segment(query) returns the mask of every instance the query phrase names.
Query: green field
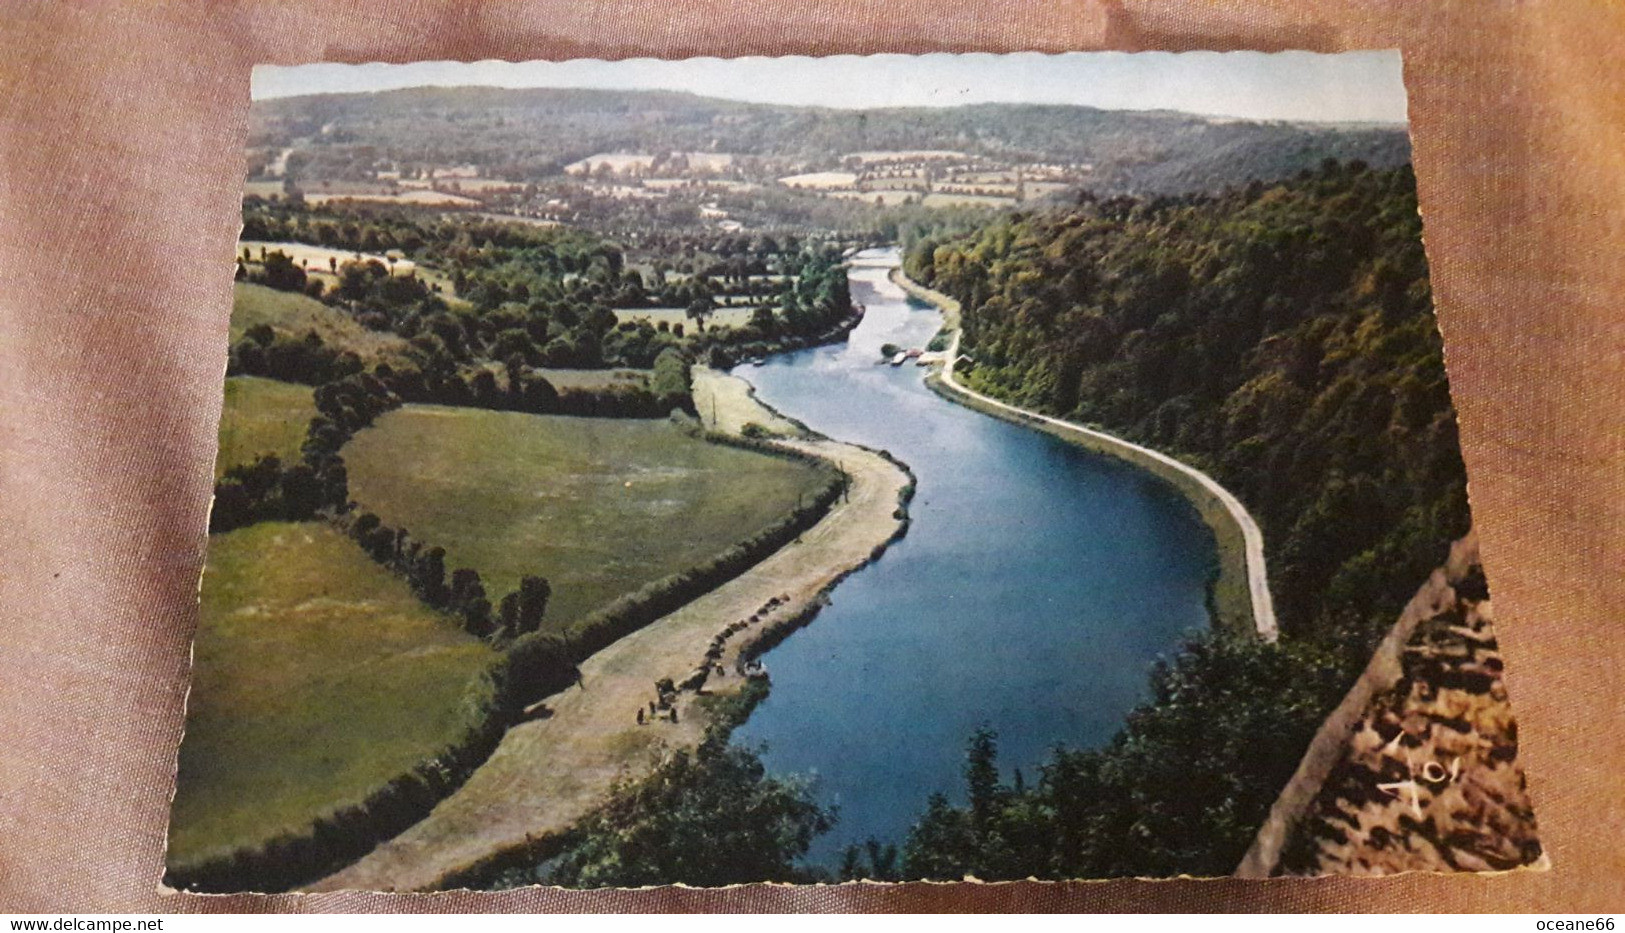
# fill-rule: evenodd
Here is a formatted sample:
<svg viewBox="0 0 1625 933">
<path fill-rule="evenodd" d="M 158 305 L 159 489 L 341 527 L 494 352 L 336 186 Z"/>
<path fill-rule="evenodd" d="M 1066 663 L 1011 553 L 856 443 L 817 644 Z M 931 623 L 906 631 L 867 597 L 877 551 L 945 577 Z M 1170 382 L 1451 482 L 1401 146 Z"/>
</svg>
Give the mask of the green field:
<svg viewBox="0 0 1625 933">
<path fill-rule="evenodd" d="M 417 539 L 446 548 L 446 567 L 478 569 L 492 602 L 517 587 L 521 575 L 536 574 L 548 578 L 555 592 L 543 627 L 561 631 L 595 608 L 657 579 L 698 564 L 784 517 L 826 481 L 820 470 L 791 460 L 704 442 L 664 420 L 574 418 L 412 405 L 384 415 L 344 449 L 352 498 L 393 527 L 404 527 Z"/>
<path fill-rule="evenodd" d="M 374 563 L 343 534 L 323 524 L 272 522 L 211 536 L 201 598 L 201 615 L 171 829 L 169 863 L 176 865 L 267 841 L 281 832 L 302 832 L 319 814 L 362 801 L 370 792 L 458 740 L 474 719 L 465 698 L 496 652 L 421 604 L 402 581 Z"/>
<path fill-rule="evenodd" d="M 224 402 L 219 431 L 219 454 L 214 468 L 217 481 L 230 467 L 249 464 L 267 454 L 278 456 L 285 466 L 299 461 L 309 422 L 316 412 L 310 387 L 258 377 L 236 376 L 225 379 Z"/>
<path fill-rule="evenodd" d="M 261 323 L 268 324 L 281 336 L 300 340 L 313 329 L 329 347 L 354 351 L 368 366 L 380 362 L 396 363 L 405 356 L 406 342 L 397 335 L 370 330 L 340 311 L 301 294 L 281 291 L 248 282 L 237 282 L 230 324 L 230 340 L 234 345 L 242 339 L 248 330 Z"/>
</svg>

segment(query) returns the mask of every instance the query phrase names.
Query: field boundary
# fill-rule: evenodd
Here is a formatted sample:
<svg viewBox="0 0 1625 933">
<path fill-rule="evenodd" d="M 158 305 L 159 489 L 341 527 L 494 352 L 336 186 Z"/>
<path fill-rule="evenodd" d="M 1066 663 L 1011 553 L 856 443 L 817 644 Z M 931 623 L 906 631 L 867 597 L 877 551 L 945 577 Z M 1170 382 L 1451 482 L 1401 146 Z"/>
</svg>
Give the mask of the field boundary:
<svg viewBox="0 0 1625 933">
<path fill-rule="evenodd" d="M 765 622 L 753 637 L 742 641 L 736 649 L 736 658 L 742 662 L 755 660 L 781 644 L 796 632 L 812 623 L 828 603 L 830 594 L 847 578 L 881 559 L 890 546 L 905 537 L 910 527 L 908 508 L 916 489 L 916 477 L 906 463 L 885 451 L 847 442 L 838 442 L 872 453 L 893 464 L 907 476 L 908 481 L 898 492 L 896 517 L 897 527 L 888 539 L 875 546 L 866 559 L 843 569 L 800 607 L 787 615 Z M 495 852 L 472 865 L 452 872 L 441 879 L 434 889 L 439 891 L 488 889 L 504 872 L 533 865 L 559 854 L 568 844 L 575 829 L 570 829 L 529 838 L 521 845 Z M 707 718 L 706 735 L 720 734 L 725 736 L 748 720 L 750 712 L 771 694 L 771 679 L 748 680 L 735 691 L 719 695 L 729 697 L 749 694 L 744 706 L 725 716 L 712 715 Z"/>
<path fill-rule="evenodd" d="M 789 445 L 707 432 L 695 428 L 693 435 L 703 442 L 804 463 L 830 475 L 811 500 L 748 537 L 695 564 L 654 581 L 594 611 L 563 633 L 527 633 L 509 642 L 482 675 L 490 684 L 490 696 L 459 737 L 374 788 L 360 801 L 314 813 L 304 825 L 259 842 L 213 853 L 187 863 L 166 866 L 164 882 L 173 889 L 207 893 L 251 890 L 262 894 L 285 891 L 338 871 L 428 816 L 440 802 L 456 792 L 493 754 L 510 728 L 524 721 L 524 706 L 568 688 L 578 674 L 575 666 L 591 654 L 740 576 L 823 519 L 843 492 L 843 481 L 827 458 Z M 356 520 L 362 507 L 350 500 L 347 482 L 331 492 L 346 506 L 319 509 L 304 518 L 331 526 L 385 572 L 410 586 L 417 601 L 455 627 L 487 641 L 491 633 L 477 632 L 465 610 L 425 596 L 408 565 L 417 557 L 397 550 L 406 539 L 430 551 L 433 547 L 379 521 L 359 535 Z M 360 394 L 371 402 L 327 440 L 329 461 L 343 466 L 343 450 L 355 434 L 372 425 L 376 417 L 405 404 L 401 394 L 380 383 L 382 395 L 362 389 Z M 248 510 L 238 528 L 284 516 L 256 507 Z M 380 536 L 391 544 L 386 555 L 363 539 Z M 448 406 L 483 412 L 483 406 L 465 404 Z M 318 400 L 319 413 L 339 418 Z M 221 504 L 217 487 L 212 518 Z M 317 388 L 340 385 L 337 379 Z M 278 488 L 285 471 L 277 471 Z"/>
<path fill-rule="evenodd" d="M 797 440 L 774 444 L 822 460 L 844 459 L 850 479 L 827 513 L 815 524 L 738 575 L 614 641 L 581 662 L 583 682 L 545 698 L 546 713 L 509 730 L 497 751 L 460 791 L 443 801 L 429 817 L 339 872 L 310 885 L 306 890 L 439 890 L 489 882 L 502 871 L 545 857 L 617 780 L 635 779 L 672 751 L 701 739 L 708 715 L 694 706 L 703 697 L 689 690 L 679 691 L 673 710 L 681 706 L 681 722 L 633 726 L 632 711 L 652 696 L 651 686 L 661 677 L 686 678 L 693 661 L 706 653 L 721 631 L 770 603 L 777 607 L 764 621 L 782 633 L 807 622 L 833 585 L 855 570 L 876 560 L 906 529 L 905 508 L 913 479 L 888 456 L 827 440 Z M 730 655 L 746 647 L 749 637 L 727 647 Z M 745 679 L 728 677 L 722 693 Z"/>
<path fill-rule="evenodd" d="M 1241 537 L 1251 630 L 1264 641 L 1274 643 L 1280 635 L 1268 583 L 1261 529 L 1238 498 L 1206 473 L 1161 452 L 1096 429 L 1001 402 L 963 385 L 954 377 L 962 333 L 959 323 L 960 303 L 916 283 L 899 268 L 892 271 L 891 280 L 917 298 L 938 307 L 951 322 L 953 334 L 948 352 L 931 386 L 949 398 L 987 413 L 1046 431 L 1095 451 L 1112 455 L 1167 480 L 1189 500 L 1218 538 L 1221 582 L 1229 568 L 1223 566 L 1227 549 L 1222 545 L 1236 533 Z M 1214 596 L 1222 616 L 1226 597 Z"/>
</svg>

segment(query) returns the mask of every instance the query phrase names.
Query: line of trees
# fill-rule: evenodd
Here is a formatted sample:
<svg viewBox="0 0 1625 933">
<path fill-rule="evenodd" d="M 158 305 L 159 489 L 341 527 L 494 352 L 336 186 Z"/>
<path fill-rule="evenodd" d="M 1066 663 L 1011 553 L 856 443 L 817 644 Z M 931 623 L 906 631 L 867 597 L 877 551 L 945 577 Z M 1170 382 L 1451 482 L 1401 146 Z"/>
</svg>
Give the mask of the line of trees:
<svg viewBox="0 0 1625 933">
<path fill-rule="evenodd" d="M 216 488 L 216 502 L 211 514 L 211 532 L 222 532 L 263 520 L 301 521 L 326 516 L 338 522 L 371 558 L 407 581 L 418 598 L 430 607 L 460 617 L 464 630 L 475 636 L 504 643 L 538 630 L 551 590 L 545 578 L 524 576 L 519 589 L 507 595 L 494 607 L 476 570 L 460 567 L 447 576 L 443 549 L 415 540 L 406 530 L 388 527 L 372 512 L 356 514 L 348 496 L 347 473 L 341 451 L 357 431 L 373 424 L 377 417 L 402 405 L 405 399 L 432 400 L 424 382 L 380 364 L 373 372 L 353 374 L 316 387 L 312 396 L 318 412 L 309 425 L 300 463 L 284 468 L 274 455 L 228 471 Z M 679 359 L 660 373 L 668 390 L 680 380 L 686 397 L 687 365 Z"/>
<path fill-rule="evenodd" d="M 269 325 L 259 324 L 249 329 L 241 340 L 231 348 L 228 357 L 228 375 L 250 375 L 315 386 L 362 372 L 365 367 L 358 355 L 351 351 L 327 345 L 314 329 L 301 338 L 279 333 Z"/>
<path fill-rule="evenodd" d="M 400 405 L 400 399 L 373 373 L 358 373 L 318 386 L 312 394 L 318 413 L 309 423 L 300 463 L 284 466 L 278 456 L 264 456 L 253 463 L 229 469 L 215 486 L 215 499 L 210 515 L 209 533 L 222 533 L 264 520 L 301 521 L 324 516 L 339 516 L 349 509 L 347 474 L 340 450 L 357 431 L 371 424 L 379 415 Z"/>
<path fill-rule="evenodd" d="M 373 560 L 406 580 L 414 593 L 426 605 L 461 619 L 463 629 L 469 634 L 503 646 L 540 628 L 552 590 L 545 578 L 532 575 L 522 577 L 519 588 L 502 597 L 501 602 L 493 607 L 477 569 L 459 568 L 447 575 L 444 548 L 418 542 L 406 530 L 387 527 L 374 512 L 340 517 L 350 536 Z"/>
</svg>

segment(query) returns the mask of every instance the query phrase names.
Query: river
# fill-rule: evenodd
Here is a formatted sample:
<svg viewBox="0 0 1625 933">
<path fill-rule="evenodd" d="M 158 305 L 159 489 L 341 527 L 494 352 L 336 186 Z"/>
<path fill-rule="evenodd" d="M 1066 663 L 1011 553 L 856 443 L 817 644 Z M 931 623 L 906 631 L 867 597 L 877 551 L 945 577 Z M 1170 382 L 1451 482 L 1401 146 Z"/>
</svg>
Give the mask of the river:
<svg viewBox="0 0 1625 933">
<path fill-rule="evenodd" d="M 1161 481 L 1126 464 L 941 399 L 924 386 L 922 367 L 876 365 L 882 343 L 922 347 L 941 325 L 939 313 L 910 299 L 886 277 L 898 258 L 895 249 L 860 252 L 849 271 L 853 298 L 867 306 L 867 315 L 845 343 L 787 354 L 735 370 L 773 407 L 834 438 L 888 450 L 910 466 L 918 480 L 909 533 L 874 563 L 842 582 L 816 620 L 765 655 L 773 690 L 733 738 L 746 745 L 765 745 L 763 760 L 772 773 L 808 775 L 818 800 L 838 807 L 838 824 L 815 843 L 807 861 L 832 866 L 846 846 L 870 837 L 900 843 L 934 791 L 962 804 L 965 742 L 983 724 L 998 732 L 1001 768 L 1008 781 L 1018 767 L 1031 782 L 1052 746 L 1097 747 L 1117 732 L 1127 711 L 1146 698 L 1150 665 L 1208 622 L 1205 595 L 1216 561 L 1212 536 L 1189 506 Z"/>
</svg>

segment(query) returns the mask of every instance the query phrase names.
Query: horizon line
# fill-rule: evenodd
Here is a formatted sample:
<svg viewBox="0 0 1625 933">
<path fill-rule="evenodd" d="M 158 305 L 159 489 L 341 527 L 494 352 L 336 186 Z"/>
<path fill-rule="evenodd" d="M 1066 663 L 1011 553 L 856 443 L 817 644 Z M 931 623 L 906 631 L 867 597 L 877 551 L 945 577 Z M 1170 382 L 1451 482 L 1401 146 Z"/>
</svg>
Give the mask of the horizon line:
<svg viewBox="0 0 1625 933">
<path fill-rule="evenodd" d="M 1409 126 L 1401 56 L 1397 50 L 1358 50 L 1332 54 L 1304 52 L 1067 52 L 965 53 L 657 58 L 382 62 L 256 65 L 248 89 L 252 104 L 329 95 L 379 94 L 392 91 L 478 89 L 672 93 L 739 104 L 851 112 L 896 109 L 948 110 L 979 104 L 1073 107 L 1115 112 L 1170 112 L 1205 118 L 1262 122 Z"/>
<path fill-rule="evenodd" d="M 320 91 L 277 95 L 251 99 L 251 105 L 334 97 L 362 97 L 428 90 L 552 91 L 559 92 L 583 91 L 616 94 L 668 94 L 749 106 L 809 110 L 821 110 L 854 113 L 891 110 L 953 110 L 977 107 L 1052 107 L 1114 113 L 1147 114 L 1168 114 L 1205 119 L 1266 124 L 1289 124 L 1312 123 L 1397 128 L 1407 127 L 1409 120 L 1343 118 L 1273 118 L 1184 110 L 1173 107 L 1117 107 L 1069 102 L 1021 100 L 990 100 L 958 103 L 926 104 L 859 105 L 774 103 L 700 93 L 683 89 L 652 87 L 631 88 L 586 86 L 518 86 L 491 84 L 422 84 L 408 86 L 358 90 Z"/>
</svg>

